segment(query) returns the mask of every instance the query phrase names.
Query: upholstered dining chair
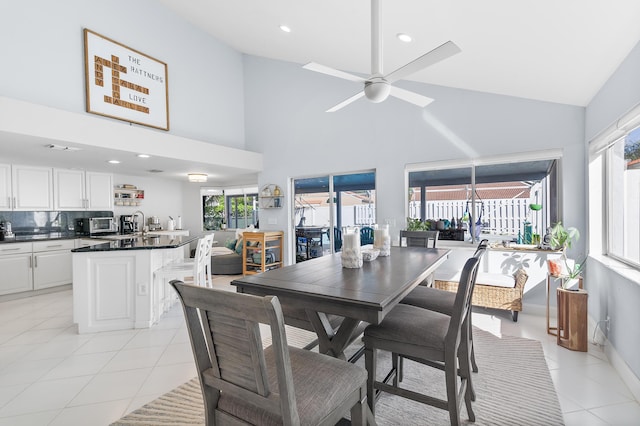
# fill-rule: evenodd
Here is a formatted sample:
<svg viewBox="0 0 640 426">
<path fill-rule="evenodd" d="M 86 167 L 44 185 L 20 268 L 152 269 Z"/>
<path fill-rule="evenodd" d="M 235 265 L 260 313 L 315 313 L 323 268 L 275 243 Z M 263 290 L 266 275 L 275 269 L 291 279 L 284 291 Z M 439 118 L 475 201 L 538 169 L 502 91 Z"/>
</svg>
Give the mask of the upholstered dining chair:
<svg viewBox="0 0 640 426">
<path fill-rule="evenodd" d="M 365 402 L 367 373 L 363 368 L 328 356 L 288 346 L 280 303 L 276 296 L 262 297 L 192 286 L 173 279 L 170 284 L 175 288 L 182 303 L 204 401 L 206 425 L 230 424 L 275 425 L 334 425 L 350 412 L 352 425 L 376 424 L 373 416 Z M 273 344 L 263 349 L 259 324 L 269 325 Z"/>
<path fill-rule="evenodd" d="M 418 286 L 407 295 L 400 303 L 411 305 L 441 313 L 451 316 L 455 301 L 456 293 L 444 290 L 440 290 L 432 287 Z M 474 372 L 478 372 L 478 368 L 475 356 L 475 351 L 473 345 L 472 330 L 471 311 L 467 316 L 467 324 L 469 341 L 463 343 L 462 350 L 468 358 Z M 479 244 L 473 256 L 480 260 L 486 251 L 488 244 L 488 239 L 483 239 Z M 470 387 L 473 394 L 473 386 Z"/>
<path fill-rule="evenodd" d="M 439 408 L 447 410 L 452 425 L 460 425 L 460 405 L 463 398 L 470 421 L 475 422 L 470 389 L 467 384 L 471 374 L 469 364 L 459 357 L 460 342 L 467 339 L 467 329 L 464 325 L 470 311 L 471 297 L 480 259 L 472 256 L 464 265 L 451 316 L 410 305 L 398 304 L 378 325 L 369 325 L 365 330 L 363 339 L 365 346 L 365 364 L 368 372 L 367 391 L 367 400 L 372 412 L 375 413 L 375 396 L 376 390 L 390 393 Z M 445 370 L 446 400 L 423 394 L 400 386 L 402 378 L 398 373 L 398 360 L 400 356 L 428 366 Z M 377 380 L 376 375 L 378 349 L 392 352 L 392 373 L 386 377 L 393 377 L 393 384 Z"/>
</svg>

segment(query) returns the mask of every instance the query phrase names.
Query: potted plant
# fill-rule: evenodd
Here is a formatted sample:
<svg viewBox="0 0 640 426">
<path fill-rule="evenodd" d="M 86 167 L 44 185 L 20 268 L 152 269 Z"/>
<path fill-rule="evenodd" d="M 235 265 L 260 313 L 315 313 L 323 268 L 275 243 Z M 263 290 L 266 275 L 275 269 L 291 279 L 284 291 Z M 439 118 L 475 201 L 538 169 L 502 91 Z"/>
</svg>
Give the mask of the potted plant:
<svg viewBox="0 0 640 426">
<path fill-rule="evenodd" d="M 550 241 L 552 249 L 557 250 L 562 250 L 564 255 L 566 248 L 571 248 L 573 241 L 579 239 L 579 231 L 573 227 L 565 228 L 561 222 L 557 222 L 551 229 L 551 241 Z"/>
<path fill-rule="evenodd" d="M 551 276 L 562 278 L 562 287 L 566 289 L 573 286 L 577 281 L 581 273 L 584 266 L 584 262 L 577 262 L 573 263 L 569 261 L 566 256 L 566 249 L 571 247 L 573 242 L 579 240 L 579 232 L 576 228 L 572 227 L 565 228 L 560 221 L 551 228 L 551 233 L 550 244 L 552 249 L 562 251 L 561 258 L 564 265 L 560 264 L 560 259 L 548 261 L 549 272 Z"/>
</svg>

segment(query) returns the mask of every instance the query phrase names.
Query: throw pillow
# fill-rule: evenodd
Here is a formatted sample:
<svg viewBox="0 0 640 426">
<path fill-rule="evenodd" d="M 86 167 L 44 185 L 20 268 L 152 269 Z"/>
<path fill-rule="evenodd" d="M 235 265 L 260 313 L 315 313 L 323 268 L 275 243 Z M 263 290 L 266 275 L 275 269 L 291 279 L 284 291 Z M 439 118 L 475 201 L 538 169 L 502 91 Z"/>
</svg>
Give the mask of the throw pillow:
<svg viewBox="0 0 640 426">
<path fill-rule="evenodd" d="M 231 250 L 235 250 L 236 245 L 237 241 L 236 239 L 229 239 L 224 243 L 225 247 Z"/>
<path fill-rule="evenodd" d="M 236 253 L 240 255 L 242 254 L 243 246 L 243 238 L 239 238 L 236 243 L 235 249 Z"/>
</svg>

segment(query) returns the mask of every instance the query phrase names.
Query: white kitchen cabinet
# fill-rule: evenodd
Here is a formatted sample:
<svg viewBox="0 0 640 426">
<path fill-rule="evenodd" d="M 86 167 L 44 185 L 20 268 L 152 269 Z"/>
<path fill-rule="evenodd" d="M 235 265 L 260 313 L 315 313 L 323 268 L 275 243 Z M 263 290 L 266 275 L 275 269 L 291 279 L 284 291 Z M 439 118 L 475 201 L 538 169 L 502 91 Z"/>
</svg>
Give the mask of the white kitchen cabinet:
<svg viewBox="0 0 640 426">
<path fill-rule="evenodd" d="M 0 164 L 0 210 L 12 210 L 12 203 L 11 172 L 11 165 L 7 164 Z"/>
<path fill-rule="evenodd" d="M 2 271 L 2 279 L 0 279 L 0 295 L 29 291 L 33 290 L 32 260 L 32 243 L 8 243 L 0 245 L 0 271 Z"/>
<path fill-rule="evenodd" d="M 53 170 L 49 168 L 30 166 L 12 165 L 12 204 L 13 210 L 53 210 Z"/>
<path fill-rule="evenodd" d="M 75 248 L 75 240 L 52 240 L 33 243 L 33 286 L 34 290 L 68 284 L 72 283 L 73 278 L 72 271 L 72 255 L 70 250 Z"/>
<path fill-rule="evenodd" d="M 89 210 L 113 210 L 114 206 L 113 193 L 113 175 L 108 173 L 91 172 L 87 171 L 86 174 L 86 187 L 88 203 L 87 208 Z"/>
<path fill-rule="evenodd" d="M 112 195 L 113 179 L 112 174 L 68 169 L 54 169 L 54 206 L 55 210 L 113 210 L 113 199 Z"/>
</svg>

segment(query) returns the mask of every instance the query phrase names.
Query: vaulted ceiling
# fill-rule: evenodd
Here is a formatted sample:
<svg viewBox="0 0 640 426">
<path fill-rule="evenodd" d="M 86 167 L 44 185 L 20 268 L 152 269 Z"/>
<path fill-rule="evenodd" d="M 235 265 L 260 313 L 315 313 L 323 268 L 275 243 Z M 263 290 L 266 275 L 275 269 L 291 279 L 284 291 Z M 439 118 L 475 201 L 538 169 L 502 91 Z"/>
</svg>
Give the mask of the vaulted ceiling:
<svg viewBox="0 0 640 426">
<path fill-rule="evenodd" d="M 461 53 L 412 76 L 411 80 L 445 86 L 581 106 L 587 104 L 640 39 L 640 2 L 636 0 L 460 0 L 454 1 L 432 0 L 381 0 L 384 70 L 391 71 L 451 39 L 462 49 Z M 158 0 L 185 19 L 243 53 L 302 64 L 312 61 L 350 72 L 368 74 L 370 70 L 370 0 L 335 0 L 311 1 L 289 0 Z M 414 40 L 410 43 L 402 43 L 396 36 L 399 32 L 409 34 Z M 292 32 L 286 33 L 279 29 L 280 24 L 288 26 Z"/>
</svg>

